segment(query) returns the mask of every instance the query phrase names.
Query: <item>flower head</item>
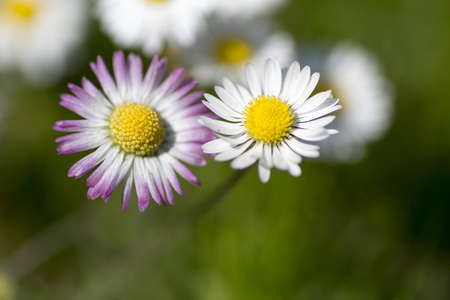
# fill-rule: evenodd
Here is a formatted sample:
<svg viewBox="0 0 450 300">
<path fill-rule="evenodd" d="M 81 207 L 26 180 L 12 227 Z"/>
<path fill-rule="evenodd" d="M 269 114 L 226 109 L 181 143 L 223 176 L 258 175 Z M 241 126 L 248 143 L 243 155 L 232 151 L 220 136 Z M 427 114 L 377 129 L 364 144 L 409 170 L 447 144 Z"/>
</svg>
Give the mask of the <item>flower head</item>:
<svg viewBox="0 0 450 300">
<path fill-rule="evenodd" d="M 206 16 L 212 8 L 214 0 L 99 0 L 97 7 L 97 13 L 104 31 L 111 36 L 116 44 L 123 47 L 134 48 L 141 47 L 146 54 L 156 54 L 161 52 L 167 43 L 177 46 L 185 47 L 192 45 L 196 38 L 198 31 L 202 30 L 206 24 L 205 20 Z"/>
<path fill-rule="evenodd" d="M 200 83 L 207 85 L 219 84 L 223 75 L 234 82 L 244 83 L 245 79 L 242 69 L 250 62 L 256 66 L 263 66 L 267 58 L 272 57 L 277 57 L 282 67 L 286 67 L 293 60 L 295 47 L 293 39 L 290 35 L 284 32 L 275 30 L 270 23 L 259 20 L 251 20 L 235 18 L 224 20 L 216 20 L 210 22 L 209 30 L 200 35 L 197 42 L 193 46 L 186 49 L 181 53 L 181 58 L 184 64 L 189 67 L 191 71 Z"/>
<path fill-rule="evenodd" d="M 223 87 L 216 86 L 215 90 L 219 98 L 205 93 L 206 101 L 202 102 L 223 120 L 214 120 L 204 116 L 200 117 L 201 123 L 216 132 L 217 139 L 205 143 L 202 147 L 205 153 L 216 154 L 215 159 L 221 161 L 231 160 L 231 168 L 242 169 L 248 167 L 258 161 L 259 178 L 263 182 L 268 182 L 272 167 L 287 171 L 293 176 L 301 176 L 301 170 L 299 165 L 302 156 L 309 157 L 319 157 L 319 146 L 306 143 L 324 140 L 337 131 L 325 128 L 335 117 L 326 115 L 337 110 L 342 106 L 336 104 L 340 100 L 332 97 L 331 91 L 321 92 L 309 98 L 319 79 L 319 73 L 310 74 L 310 69 L 307 65 L 302 71 L 298 62 L 291 63 L 283 82 L 282 70 L 277 60 L 268 59 L 265 64 L 263 74 L 260 78 L 252 64 L 247 65 L 246 74 L 248 89 L 240 85 L 234 85 L 228 78 L 223 78 Z"/>
<path fill-rule="evenodd" d="M 61 143 L 56 150 L 61 154 L 69 154 L 98 148 L 76 163 L 68 172 L 69 177 L 81 177 L 98 165 L 100 166 L 87 178 L 88 198 L 93 199 L 101 196 L 106 202 L 123 180 L 122 210 L 127 210 L 134 181 L 140 210 L 145 210 L 149 204 L 150 195 L 159 204 L 174 204 L 172 188 L 182 196 L 183 193 L 175 171 L 192 184 L 199 185 L 197 177 L 179 161 L 198 166 L 206 165 L 201 148 L 201 144 L 214 138 L 212 132 L 197 122 L 197 118 L 208 111 L 200 101 L 202 92 L 189 93 L 196 85 L 192 78 L 183 79 L 185 70 L 177 68 L 162 82 L 167 60 L 154 57 L 144 77 L 140 56 L 130 54 L 127 61 L 122 51 L 114 52 L 113 61 L 114 79 L 110 74 L 102 58 L 98 57 L 96 63 L 91 63 L 91 67 L 99 81 L 103 91 L 98 90 L 87 78 L 82 78 L 82 88 L 69 83 L 69 88 L 74 95 L 62 94 L 60 104 L 81 116 L 86 120 L 57 121 L 53 127 L 56 131 L 76 133 L 57 138 L 57 142 Z"/>
<path fill-rule="evenodd" d="M 87 2 L 78 0 L 1 0 L 0 5 L 0 69 L 11 70 L 19 70 L 29 81 L 40 83 L 48 83 L 64 73 L 68 63 L 68 57 L 81 42 L 84 36 L 87 11 Z"/>
<path fill-rule="evenodd" d="M 318 59 L 317 70 L 321 72 L 322 78 L 320 88 L 325 89 L 333 89 L 334 93 L 339 97 L 343 104 L 343 108 L 333 126 L 341 133 L 320 143 L 324 159 L 335 162 L 355 162 L 361 159 L 364 155 L 368 144 L 375 141 L 385 134 L 391 122 L 393 106 L 393 89 L 390 83 L 383 75 L 378 61 L 370 52 L 355 44 L 347 42 L 338 45 L 331 49 L 330 53 L 326 54 L 322 51 L 322 57 Z M 316 51 L 316 56 L 319 55 L 320 51 Z"/>
</svg>

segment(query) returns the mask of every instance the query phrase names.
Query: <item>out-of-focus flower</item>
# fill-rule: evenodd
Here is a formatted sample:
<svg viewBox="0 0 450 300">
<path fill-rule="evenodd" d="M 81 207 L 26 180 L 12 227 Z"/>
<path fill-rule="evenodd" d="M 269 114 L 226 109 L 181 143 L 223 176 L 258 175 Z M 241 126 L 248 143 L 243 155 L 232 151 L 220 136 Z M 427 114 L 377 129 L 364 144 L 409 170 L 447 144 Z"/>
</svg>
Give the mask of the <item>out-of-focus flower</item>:
<svg viewBox="0 0 450 300">
<path fill-rule="evenodd" d="M 337 162 L 355 162 L 362 158 L 365 153 L 367 144 L 378 139 L 384 134 L 391 123 L 393 107 L 393 88 L 383 75 L 377 61 L 374 56 L 359 46 L 352 43 L 347 42 L 335 46 L 328 55 L 323 54 L 320 58 L 316 55 L 317 69 L 321 74 L 321 83 L 318 91 L 326 89 L 332 89 L 335 96 L 340 98 L 343 109 L 339 112 L 339 116 L 333 126 L 341 133 L 320 143 L 324 159 Z"/>
<path fill-rule="evenodd" d="M 166 67 L 166 60 L 154 57 L 147 72 L 143 77 L 141 57 L 131 54 L 127 62 L 122 51 L 114 52 L 113 61 L 114 79 L 110 74 L 102 58 L 98 57 L 96 63 L 91 63 L 91 67 L 99 81 L 104 93 L 100 92 L 87 78 L 82 79 L 82 88 L 69 83 L 69 88 L 74 95 L 61 94 L 61 105 L 83 117 L 85 120 L 58 121 L 53 127 L 56 131 L 67 132 L 78 132 L 56 139 L 60 144 L 56 150 L 61 154 L 69 154 L 97 148 L 95 152 L 91 153 L 76 163 L 68 172 L 68 176 L 79 178 L 99 164 L 101 165 L 87 178 L 88 198 L 95 199 L 101 195 L 106 202 L 119 184 L 123 181 L 122 209 L 127 210 L 134 180 L 140 210 L 144 211 L 149 204 L 149 193 L 158 204 L 175 204 L 171 186 L 179 195 L 183 193 L 175 171 L 189 182 L 196 185 L 200 184 L 196 176 L 178 160 L 197 166 L 206 165 L 201 147 L 203 143 L 212 139 L 213 135 L 211 131 L 197 122 L 198 117 L 208 111 L 200 101 L 203 91 L 189 93 L 197 84 L 191 77 L 183 79 L 185 73 L 182 68 L 177 68 L 161 83 Z"/>
<path fill-rule="evenodd" d="M 99 0 L 97 7 L 97 14 L 101 22 L 103 30 L 110 36 L 118 46 L 132 48 L 142 47 L 144 52 L 151 55 L 159 53 L 163 50 L 168 41 L 171 45 L 186 47 L 193 44 L 199 31 L 204 29 L 206 22 L 205 17 L 213 7 L 215 0 Z"/>
<path fill-rule="evenodd" d="M 18 70 L 29 80 L 36 83 L 48 83 L 62 75 L 66 70 L 70 55 L 81 43 L 84 37 L 87 17 L 87 3 L 83 0 L 1 0 L 0 5 L 0 70 Z"/>
<path fill-rule="evenodd" d="M 258 161 L 259 178 L 264 183 L 269 181 L 271 169 L 275 168 L 288 171 L 291 176 L 301 176 L 300 164 L 302 156 L 309 157 L 319 157 L 319 147 L 305 142 L 324 140 L 337 131 L 325 128 L 335 117 L 326 115 L 337 110 L 342 106 L 336 104 L 340 100 L 332 97 L 331 91 L 319 93 L 309 98 L 319 79 L 319 73 L 310 74 L 310 69 L 307 65 L 302 71 L 298 62 L 291 63 L 283 82 L 283 77 L 280 65 L 276 60 L 268 59 L 264 67 L 264 71 L 261 78 L 251 63 L 247 65 L 246 74 L 248 89 L 239 85 L 234 85 L 228 78 L 223 78 L 223 87 L 216 86 L 215 90 L 219 98 L 205 93 L 206 101 L 202 102 L 223 120 L 214 120 L 207 117 L 200 117 L 200 121 L 215 132 L 218 138 L 201 146 L 207 154 L 216 154 L 216 161 L 223 161 L 232 160 L 231 167 L 235 169 L 242 169 L 248 167 Z"/>
<path fill-rule="evenodd" d="M 201 84 L 207 85 L 214 84 L 219 84 L 222 77 L 227 77 L 231 80 L 240 83 L 245 82 L 245 77 L 242 71 L 246 64 L 250 62 L 256 66 L 263 66 L 267 58 L 276 57 L 280 63 L 282 67 L 288 66 L 293 60 L 295 56 L 295 46 L 292 38 L 288 33 L 274 31 L 267 22 L 251 20 L 230 19 L 232 20 L 218 20 L 211 22 L 209 31 L 205 32 L 194 45 L 181 53 L 181 58 L 184 64 L 191 67 L 191 71 Z"/>
<path fill-rule="evenodd" d="M 262 15 L 272 13 L 277 9 L 284 5 L 289 1 L 285 0 L 217 0 L 216 10 L 216 14 L 220 17 L 225 18 L 232 17 L 247 18 L 249 19 L 259 15 Z"/>
</svg>

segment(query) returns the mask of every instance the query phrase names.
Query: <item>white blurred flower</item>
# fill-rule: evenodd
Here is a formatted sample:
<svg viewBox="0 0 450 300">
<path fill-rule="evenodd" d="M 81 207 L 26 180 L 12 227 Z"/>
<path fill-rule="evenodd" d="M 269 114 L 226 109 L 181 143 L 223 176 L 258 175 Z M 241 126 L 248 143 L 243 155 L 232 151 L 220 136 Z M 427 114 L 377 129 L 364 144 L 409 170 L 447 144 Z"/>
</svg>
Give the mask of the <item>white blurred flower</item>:
<svg viewBox="0 0 450 300">
<path fill-rule="evenodd" d="M 85 32 L 84 28 L 87 14 L 87 6 L 85 0 L 1 0 L 0 5 L 0 71 L 18 69 L 27 79 L 39 83 L 48 82 L 62 75 L 66 70 L 69 55 L 83 39 Z"/>
<path fill-rule="evenodd" d="M 295 47 L 293 39 L 290 35 L 284 32 L 275 31 L 267 22 L 252 20 L 230 19 L 211 22 L 209 31 L 200 36 L 195 45 L 182 52 L 180 56 L 183 64 L 190 67 L 190 71 L 202 85 L 220 84 L 223 76 L 227 77 L 231 80 L 240 83 L 245 83 L 245 78 L 243 70 L 246 64 L 250 62 L 257 66 L 263 66 L 266 59 L 276 57 L 280 63 L 282 67 L 287 67 L 294 60 L 295 54 Z"/>
<path fill-rule="evenodd" d="M 287 0 L 217 0 L 216 10 L 217 16 L 226 18 L 232 16 L 251 19 L 255 16 L 271 13 L 275 10 L 288 2 Z"/>
<path fill-rule="evenodd" d="M 352 43 L 347 42 L 335 46 L 328 55 L 324 55 L 320 58 L 316 56 L 317 70 L 321 75 L 321 82 L 320 87 L 317 91 L 332 89 L 334 96 L 339 98 L 343 107 L 339 113 L 333 125 L 340 133 L 320 143 L 323 158 L 330 161 L 341 162 L 355 162 L 361 159 L 365 153 L 367 144 L 381 138 L 391 124 L 393 105 L 393 88 L 381 72 L 378 62 L 373 55 L 362 48 Z M 315 64 L 307 61 L 313 66 Z"/>
<path fill-rule="evenodd" d="M 215 0 L 98 0 L 97 13 L 103 29 L 114 41 L 118 45 L 122 47 L 133 48 L 137 48 L 141 47 L 146 54 L 150 55 L 160 53 L 168 42 L 176 46 L 180 46 L 184 47 L 192 45 L 196 39 L 197 33 L 205 27 L 206 23 L 205 16 L 213 7 Z"/>
</svg>

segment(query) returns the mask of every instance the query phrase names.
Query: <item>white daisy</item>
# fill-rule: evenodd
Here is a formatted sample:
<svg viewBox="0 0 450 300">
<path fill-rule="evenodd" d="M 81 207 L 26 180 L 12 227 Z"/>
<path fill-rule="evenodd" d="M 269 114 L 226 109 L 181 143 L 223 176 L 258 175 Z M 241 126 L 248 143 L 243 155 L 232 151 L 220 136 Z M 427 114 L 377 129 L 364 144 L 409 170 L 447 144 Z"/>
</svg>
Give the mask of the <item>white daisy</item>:
<svg viewBox="0 0 450 300">
<path fill-rule="evenodd" d="M 336 117 L 326 115 L 337 110 L 342 106 L 337 105 L 338 99 L 332 97 L 331 91 L 319 93 L 309 98 L 319 79 L 319 73 L 310 74 L 310 69 L 307 65 L 301 70 L 298 62 L 291 63 L 283 82 L 282 70 L 277 60 L 268 59 L 265 64 L 263 73 L 260 78 L 252 64 L 247 65 L 246 74 L 248 89 L 239 85 L 234 85 L 228 78 L 223 78 L 223 87 L 216 86 L 215 90 L 219 98 L 206 94 L 203 103 L 223 120 L 216 120 L 205 117 L 200 117 L 200 122 L 214 131 L 218 138 L 203 145 L 204 153 L 215 154 L 216 161 L 224 161 L 231 160 L 231 167 L 235 169 L 242 169 L 248 167 L 258 161 L 259 178 L 263 183 L 268 182 L 271 170 L 274 167 L 280 170 L 286 170 L 293 176 L 301 176 L 301 170 L 299 165 L 302 156 L 309 157 L 319 157 L 319 146 L 306 143 L 324 140 L 337 131 L 323 128 Z"/>
<path fill-rule="evenodd" d="M 374 56 L 362 48 L 351 43 L 342 43 L 332 49 L 330 53 L 318 60 L 318 70 L 322 76 L 321 85 L 322 90 L 331 88 L 342 101 L 343 108 L 340 112 L 338 120 L 334 123 L 334 127 L 341 133 L 321 143 L 323 158 L 333 161 L 342 162 L 355 162 L 362 158 L 365 152 L 367 144 L 380 138 L 386 131 L 391 123 L 393 108 L 393 90 L 390 84 L 382 74 L 378 63 Z"/>
<path fill-rule="evenodd" d="M 215 0 L 98 0 L 97 14 L 100 19 L 103 30 L 110 35 L 116 44 L 123 47 L 133 48 L 142 47 L 143 51 L 148 54 L 153 54 L 160 53 L 168 42 L 176 46 L 180 46 L 184 47 L 192 45 L 196 38 L 197 33 L 205 27 L 205 16 L 210 11 Z"/>
<path fill-rule="evenodd" d="M 256 16 L 272 13 L 284 5 L 289 1 L 287 0 L 217 0 L 216 10 L 216 14 L 220 17 L 226 18 L 231 17 L 245 18 L 250 19 Z"/>
<path fill-rule="evenodd" d="M 28 79 L 38 83 L 45 83 L 53 80 L 64 73 L 71 51 L 81 44 L 85 34 L 85 27 L 87 12 L 87 3 L 83 0 L 1 0 L 0 5 L 0 71 L 7 69 L 17 69 Z"/>
<path fill-rule="evenodd" d="M 226 21 L 222 20 L 211 21 L 209 30 L 199 37 L 194 46 L 187 49 L 181 53 L 181 57 L 183 64 L 191 67 L 191 71 L 199 81 L 203 85 L 219 84 L 223 76 L 227 77 L 231 80 L 241 83 L 245 82 L 245 77 L 242 71 L 246 64 L 250 62 L 257 66 L 263 66 L 267 58 L 272 57 L 277 57 L 282 67 L 288 66 L 295 56 L 295 44 L 291 36 L 284 32 L 277 32 L 272 29 L 270 24 L 262 21 L 252 20 L 231 19 Z"/>
<path fill-rule="evenodd" d="M 87 178 L 88 198 L 95 199 L 101 195 L 106 202 L 119 184 L 123 181 L 122 209 L 126 210 L 129 203 L 132 187 L 134 181 L 140 211 L 145 210 L 149 204 L 150 194 L 157 203 L 174 204 L 172 188 L 182 196 L 182 190 L 175 171 L 192 184 L 199 185 L 198 178 L 178 160 L 197 166 L 206 165 L 200 145 L 214 137 L 211 131 L 197 122 L 198 117 L 208 111 L 200 101 L 203 92 L 188 93 L 197 85 L 191 77 L 184 79 L 184 70 L 178 67 L 161 83 L 164 74 L 167 60 L 154 57 L 144 77 L 142 70 L 142 62 L 139 56 L 131 54 L 126 62 L 123 52 L 115 52 L 113 58 L 114 79 L 110 74 L 102 58 L 98 57 L 96 63 L 91 63 L 91 67 L 99 81 L 104 92 L 99 91 L 89 80 L 83 77 L 82 88 L 69 83 L 69 88 L 74 95 L 65 94 L 61 95 L 61 105 L 86 119 L 55 122 L 54 129 L 63 132 L 78 132 L 56 139 L 60 144 L 56 150 L 61 154 L 69 154 L 97 148 L 95 152 L 91 153 L 76 163 L 69 171 L 68 176 L 79 178 L 98 165 L 101 165 Z"/>
</svg>

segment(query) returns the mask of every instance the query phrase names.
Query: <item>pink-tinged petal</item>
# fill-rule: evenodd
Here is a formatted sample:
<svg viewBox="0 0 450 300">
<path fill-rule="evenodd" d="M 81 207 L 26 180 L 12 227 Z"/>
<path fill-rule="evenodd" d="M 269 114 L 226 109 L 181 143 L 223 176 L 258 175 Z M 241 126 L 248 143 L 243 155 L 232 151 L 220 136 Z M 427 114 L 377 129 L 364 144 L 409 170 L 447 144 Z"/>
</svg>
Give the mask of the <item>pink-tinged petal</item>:
<svg viewBox="0 0 450 300">
<path fill-rule="evenodd" d="M 61 101 L 58 103 L 62 106 L 70 110 L 87 119 L 92 119 L 97 120 L 105 118 L 109 110 L 105 107 L 97 108 L 95 104 L 91 105 L 86 105 L 76 97 L 72 95 L 68 94 L 60 94 Z"/>
<path fill-rule="evenodd" d="M 169 204 L 173 206 L 175 204 L 174 201 L 174 197 L 171 186 L 166 176 L 161 175 L 161 177 L 166 194 L 166 198 L 169 203 Z M 163 170 L 159 170 L 160 173 Z"/>
<path fill-rule="evenodd" d="M 167 116 L 164 112 L 164 116 L 168 118 L 174 118 L 172 119 L 181 118 L 186 118 L 192 116 L 198 116 L 203 114 L 209 111 L 207 107 L 202 103 L 199 103 L 183 109 L 173 114 Z"/>
<path fill-rule="evenodd" d="M 127 93 L 128 79 L 128 67 L 125 58 L 124 53 L 121 51 L 116 51 L 113 55 L 113 70 L 117 85 L 117 89 L 122 99 L 125 99 L 126 91 Z"/>
<path fill-rule="evenodd" d="M 155 91 L 154 96 L 153 94 L 153 99 L 150 99 L 149 105 L 151 106 L 155 106 L 160 100 L 173 91 L 178 88 L 178 87 L 182 81 L 185 73 L 185 72 L 184 68 L 176 67 L 172 73 L 170 73 L 168 77 L 161 84 Z"/>
<path fill-rule="evenodd" d="M 201 185 L 201 184 L 198 178 L 184 165 L 176 159 L 170 155 L 167 155 L 165 158 L 166 160 L 179 175 L 186 180 L 192 184 L 199 186 Z"/>
<path fill-rule="evenodd" d="M 71 154 L 88 150 L 93 149 L 107 142 L 107 140 L 105 139 L 100 138 L 96 137 L 93 137 L 89 139 L 77 140 L 66 141 L 57 146 L 56 151 L 60 154 L 66 155 L 67 154 Z"/>
<path fill-rule="evenodd" d="M 163 77 L 166 68 L 167 62 L 166 58 L 162 58 L 159 62 L 157 56 L 154 56 L 150 65 L 147 71 L 143 80 L 142 87 L 143 94 L 139 96 L 144 100 L 152 93 L 154 89 L 161 81 Z"/>
<path fill-rule="evenodd" d="M 176 158 L 186 163 L 196 166 L 202 166 L 206 165 L 206 161 L 203 157 L 199 155 L 195 155 L 191 153 L 186 153 L 179 150 L 173 147 L 169 150 L 169 154 L 170 154 Z"/>
<path fill-rule="evenodd" d="M 197 82 L 192 82 L 192 78 L 187 78 L 189 79 L 185 79 L 180 85 L 180 88 L 175 91 L 171 94 L 165 97 L 164 96 L 164 100 L 159 102 L 155 107 L 155 109 L 162 111 L 162 110 L 174 112 L 175 112 L 181 109 L 180 108 L 185 106 L 186 105 L 180 106 L 180 100 L 183 97 L 197 85 Z"/>
<path fill-rule="evenodd" d="M 97 58 L 97 64 L 91 62 L 90 65 L 92 70 L 96 76 L 105 93 L 111 102 L 116 106 L 120 104 L 121 100 L 117 93 L 117 89 L 113 78 L 109 72 L 104 61 L 99 55 Z"/>
<path fill-rule="evenodd" d="M 142 177 L 147 187 L 147 189 L 150 194 L 156 203 L 159 205 L 161 204 L 161 196 L 155 184 L 154 178 L 152 174 L 150 173 L 146 167 L 144 162 L 144 158 L 140 157 L 136 157 L 134 166 L 137 173 L 138 174 Z M 139 201 L 139 196 L 138 199 Z"/>
<path fill-rule="evenodd" d="M 101 91 L 97 89 L 97 87 L 85 77 L 83 77 L 82 80 L 82 86 L 85 91 L 99 102 L 106 106 L 106 107 L 113 108 L 112 104 L 105 96 Z"/>
<path fill-rule="evenodd" d="M 166 207 L 167 204 L 164 191 L 164 187 L 158 171 L 158 166 L 155 165 L 155 162 L 156 158 L 154 157 L 148 157 L 150 158 L 143 159 L 146 170 L 149 170 L 150 173 L 155 186 L 156 186 L 157 192 L 163 203 Z M 155 200 L 158 204 L 160 203 L 159 199 Z"/>
<path fill-rule="evenodd" d="M 148 207 L 150 198 L 149 190 L 147 181 L 145 175 L 144 171 L 140 165 L 142 163 L 141 159 L 135 159 L 134 164 L 135 185 L 138 201 L 138 205 L 141 212 L 142 212 Z"/>
<path fill-rule="evenodd" d="M 179 132 L 175 134 L 173 139 L 168 139 L 179 143 L 192 142 L 205 143 L 215 138 L 215 136 L 210 130 L 205 128 L 206 129 L 188 130 L 190 131 Z"/>
<path fill-rule="evenodd" d="M 62 121 L 57 121 L 52 127 L 54 130 L 62 132 L 72 132 L 83 131 L 87 129 L 85 128 L 95 128 L 107 126 L 109 125 L 107 121 L 99 120 L 100 121 L 86 120 L 66 120 Z"/>
<path fill-rule="evenodd" d="M 132 189 L 133 183 L 133 169 L 130 169 L 126 176 L 124 180 L 123 186 L 122 197 L 122 211 L 125 212 L 129 205 L 130 200 L 131 196 Z"/>
<path fill-rule="evenodd" d="M 74 177 L 78 178 L 84 175 L 91 170 L 101 162 L 105 159 L 105 153 L 110 149 L 111 143 L 108 143 L 101 146 L 94 152 L 86 156 L 80 160 L 71 167 L 68 172 L 68 177 Z"/>
<path fill-rule="evenodd" d="M 86 185 L 89 187 L 94 187 L 100 180 L 108 170 L 111 166 L 120 150 L 118 147 L 112 147 L 110 151 L 106 154 L 106 158 L 105 159 L 99 167 L 88 177 L 86 181 Z"/>
<path fill-rule="evenodd" d="M 139 55 L 131 54 L 128 56 L 129 72 L 129 76 L 131 92 L 131 96 L 133 99 L 137 99 L 139 95 L 138 93 L 141 87 L 143 78 L 143 68 L 142 61 Z"/>
<path fill-rule="evenodd" d="M 160 176 L 166 176 L 169 181 L 171 185 L 174 189 L 179 195 L 183 196 L 183 192 L 181 186 L 177 177 L 173 169 L 170 165 L 166 160 L 165 157 L 169 155 L 165 154 L 159 158 L 159 161 L 162 167 L 162 169 L 160 169 L 160 171 L 162 175 Z"/>
<path fill-rule="evenodd" d="M 202 97 L 204 92 L 202 91 L 197 91 L 189 94 L 184 97 L 177 102 L 177 107 L 180 109 L 187 106 L 191 105 L 195 103 L 199 103 L 201 98 Z"/>
<path fill-rule="evenodd" d="M 115 185 L 120 173 L 124 156 L 123 152 L 119 152 L 119 154 L 117 155 L 105 174 L 98 184 L 95 186 L 101 186 L 101 191 L 100 191 L 103 196 L 102 198 L 105 200 L 109 198 L 111 196 L 117 185 Z"/>
<path fill-rule="evenodd" d="M 134 159 L 132 155 L 125 155 L 124 161 L 122 162 L 119 170 L 118 171 L 118 175 L 116 179 L 115 180 L 104 193 L 103 197 L 104 199 L 109 198 L 120 183 L 128 173 L 131 168 Z"/>
<path fill-rule="evenodd" d="M 98 130 L 94 131 L 84 130 L 84 131 L 71 134 L 59 137 L 55 140 L 58 144 L 59 143 L 70 141 L 75 141 L 92 140 L 99 139 L 100 136 L 100 140 L 101 139 L 107 136 L 106 131 L 104 130 Z"/>
</svg>

